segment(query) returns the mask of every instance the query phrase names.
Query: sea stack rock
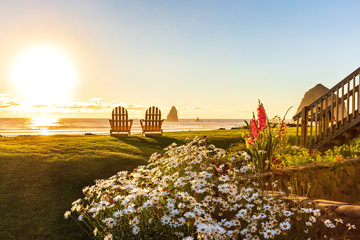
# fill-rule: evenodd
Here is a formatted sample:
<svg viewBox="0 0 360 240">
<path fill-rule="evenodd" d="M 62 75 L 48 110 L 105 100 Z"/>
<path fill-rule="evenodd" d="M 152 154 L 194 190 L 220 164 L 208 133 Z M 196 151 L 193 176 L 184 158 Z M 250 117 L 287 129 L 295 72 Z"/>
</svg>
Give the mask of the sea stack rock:
<svg viewBox="0 0 360 240">
<path fill-rule="evenodd" d="M 169 121 L 173 122 L 177 122 L 178 121 L 178 117 L 177 110 L 173 105 L 168 115 L 166 120 Z"/>
<path fill-rule="evenodd" d="M 312 103 L 329 90 L 329 89 L 321 84 L 317 84 L 317 85 L 306 92 L 297 110 L 295 115 L 302 111 L 302 109 L 306 106 L 310 105 Z"/>
<path fill-rule="evenodd" d="M 317 84 L 317 85 L 306 92 L 301 102 L 299 108 L 298 106 L 297 112 L 296 114 L 300 113 L 305 106 L 309 106 L 311 104 L 320 97 L 327 92 L 330 90 L 321 84 Z M 339 106 L 339 110 L 340 114 L 343 110 L 342 110 L 344 107 L 344 112 L 346 112 L 346 108 L 343 104 Z M 326 106 L 330 107 L 331 105 L 331 101 L 328 101 L 328 105 Z M 335 112 L 335 106 L 333 109 L 334 109 Z M 340 99 L 339 96 L 338 99 Z M 336 98 L 336 93 L 335 96 Z"/>
</svg>

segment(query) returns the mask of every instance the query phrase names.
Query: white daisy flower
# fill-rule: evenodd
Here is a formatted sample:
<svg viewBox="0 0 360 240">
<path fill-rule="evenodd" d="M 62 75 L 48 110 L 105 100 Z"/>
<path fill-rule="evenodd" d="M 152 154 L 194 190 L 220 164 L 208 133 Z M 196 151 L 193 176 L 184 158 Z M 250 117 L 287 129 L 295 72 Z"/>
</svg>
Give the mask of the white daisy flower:
<svg viewBox="0 0 360 240">
<path fill-rule="evenodd" d="M 123 216 L 123 211 L 121 210 L 116 211 L 113 215 L 115 218 L 121 218 L 119 217 Z"/>
<path fill-rule="evenodd" d="M 67 219 L 68 219 L 71 214 L 71 211 L 66 211 L 64 215 L 64 218 Z"/>
<path fill-rule="evenodd" d="M 287 221 L 283 221 L 285 222 L 281 222 L 279 225 L 282 230 L 289 230 L 291 228 L 291 224 Z"/>
<path fill-rule="evenodd" d="M 161 220 L 164 225 L 167 225 L 171 223 L 171 220 L 170 216 L 164 215 Z"/>
<path fill-rule="evenodd" d="M 113 240 L 113 235 L 109 233 L 110 234 L 107 234 L 104 238 L 104 240 Z"/>
</svg>

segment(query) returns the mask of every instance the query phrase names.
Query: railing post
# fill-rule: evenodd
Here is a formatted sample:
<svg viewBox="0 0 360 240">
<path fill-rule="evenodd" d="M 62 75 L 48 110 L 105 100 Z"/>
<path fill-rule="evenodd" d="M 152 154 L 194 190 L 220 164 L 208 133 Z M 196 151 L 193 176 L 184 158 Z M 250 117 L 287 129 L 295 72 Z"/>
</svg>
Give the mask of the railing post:
<svg viewBox="0 0 360 240">
<path fill-rule="evenodd" d="M 345 84 L 343 81 L 342 86 L 342 96 L 341 101 L 342 111 L 341 126 L 345 125 L 344 124 L 345 112 L 345 103 L 344 92 Z"/>
<path fill-rule="evenodd" d="M 306 106 L 302 109 L 301 120 L 301 135 L 300 146 L 303 148 L 305 148 L 307 143 L 307 139 L 308 117 L 308 107 Z"/>
<path fill-rule="evenodd" d="M 314 115 L 313 110 L 315 108 L 311 107 L 310 114 L 310 137 L 309 144 L 312 145 L 313 143 L 313 113 Z"/>
<path fill-rule="evenodd" d="M 353 86 L 352 93 L 353 91 L 352 96 L 352 113 L 354 119 L 356 117 L 355 112 L 355 101 L 356 85 L 356 76 L 354 73 L 353 78 Z"/>
<path fill-rule="evenodd" d="M 315 143 L 317 143 L 318 139 L 318 126 L 319 122 L 318 113 L 319 112 L 318 107 L 318 103 L 316 103 L 315 108 Z"/>
<path fill-rule="evenodd" d="M 340 128 L 339 127 L 339 88 L 337 88 L 336 101 L 336 129 Z"/>
<path fill-rule="evenodd" d="M 350 120 L 350 80 L 347 80 L 347 114 L 346 119 L 347 117 L 347 122 L 351 121 Z"/>
<path fill-rule="evenodd" d="M 360 113 L 360 72 L 357 73 L 359 77 L 358 76 L 359 82 L 357 90 L 358 103 L 357 106 L 358 116 Z"/>
<path fill-rule="evenodd" d="M 334 95 L 335 95 L 333 91 L 331 93 L 331 100 L 330 115 L 330 119 L 331 123 L 330 124 L 331 128 L 330 130 L 331 134 L 333 132 L 334 116 Z"/>
<path fill-rule="evenodd" d="M 299 133 L 298 135 L 299 131 L 299 117 L 297 120 L 296 135 L 295 145 L 298 146 L 298 137 Z"/>
<path fill-rule="evenodd" d="M 324 135 L 327 136 L 328 136 L 329 132 L 328 134 L 329 126 L 329 121 L 328 106 L 328 95 L 326 95 L 325 98 L 325 104 L 324 115 L 325 113 L 324 118 Z"/>
</svg>

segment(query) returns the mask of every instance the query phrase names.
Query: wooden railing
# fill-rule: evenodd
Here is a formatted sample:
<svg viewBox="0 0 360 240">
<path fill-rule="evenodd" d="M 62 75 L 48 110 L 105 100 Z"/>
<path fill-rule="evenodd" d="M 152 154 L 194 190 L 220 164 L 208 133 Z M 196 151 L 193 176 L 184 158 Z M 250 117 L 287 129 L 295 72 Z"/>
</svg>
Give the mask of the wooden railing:
<svg viewBox="0 0 360 240">
<path fill-rule="evenodd" d="M 360 100 L 359 94 L 360 90 L 359 78 L 360 68 L 359 68 L 341 81 L 327 92 L 320 97 L 311 104 L 305 107 L 296 115 L 292 118 L 297 122 L 296 142 L 297 146 L 300 139 L 300 147 L 316 148 L 320 148 L 341 135 L 355 126 L 359 124 L 360 120 L 359 112 Z M 299 124 L 301 124 L 301 135 L 299 140 Z"/>
</svg>

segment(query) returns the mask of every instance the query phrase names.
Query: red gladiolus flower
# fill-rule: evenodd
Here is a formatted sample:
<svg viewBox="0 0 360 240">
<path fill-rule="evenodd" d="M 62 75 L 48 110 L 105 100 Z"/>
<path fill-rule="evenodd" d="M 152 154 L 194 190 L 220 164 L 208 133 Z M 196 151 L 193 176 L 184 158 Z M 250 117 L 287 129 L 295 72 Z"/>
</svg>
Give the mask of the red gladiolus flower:
<svg viewBox="0 0 360 240">
<path fill-rule="evenodd" d="M 262 103 L 259 103 L 259 105 L 257 109 L 258 123 L 258 127 L 261 132 L 266 126 L 266 119 L 267 119 L 265 110 Z"/>
<path fill-rule="evenodd" d="M 259 136 L 260 134 L 259 127 L 258 129 L 257 123 L 255 119 L 255 117 L 254 115 L 250 122 L 250 130 L 249 134 L 248 143 L 252 144 L 253 143 L 254 143 Z"/>
<path fill-rule="evenodd" d="M 111 199 L 109 201 L 110 204 L 114 203 L 114 201 L 115 200 Z"/>
<path fill-rule="evenodd" d="M 257 121 L 254 114 L 253 113 L 253 117 L 250 122 L 250 129 L 248 139 L 248 143 L 252 144 L 257 140 L 260 135 L 260 132 L 264 130 L 266 127 L 266 121 L 267 119 L 265 110 L 262 103 L 259 102 L 259 105 L 257 109 L 257 119 L 258 117 Z"/>
<path fill-rule="evenodd" d="M 281 138 L 282 138 L 286 135 L 282 134 L 286 131 L 285 129 L 285 125 L 283 122 L 279 130 L 280 139 Z"/>
</svg>

